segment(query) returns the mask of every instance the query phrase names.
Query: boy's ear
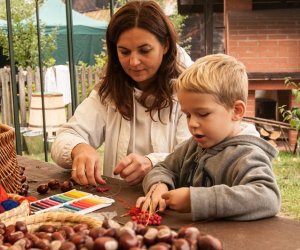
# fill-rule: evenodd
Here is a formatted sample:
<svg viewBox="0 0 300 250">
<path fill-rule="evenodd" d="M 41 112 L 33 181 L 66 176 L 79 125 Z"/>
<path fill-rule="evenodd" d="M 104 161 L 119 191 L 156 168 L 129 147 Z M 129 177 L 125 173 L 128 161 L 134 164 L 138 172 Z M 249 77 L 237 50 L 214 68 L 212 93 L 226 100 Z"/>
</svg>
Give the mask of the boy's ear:
<svg viewBox="0 0 300 250">
<path fill-rule="evenodd" d="M 236 121 L 240 120 L 242 119 L 244 115 L 246 110 L 246 106 L 244 102 L 240 100 L 236 100 L 238 101 L 235 101 L 233 108 L 233 120 Z"/>
</svg>

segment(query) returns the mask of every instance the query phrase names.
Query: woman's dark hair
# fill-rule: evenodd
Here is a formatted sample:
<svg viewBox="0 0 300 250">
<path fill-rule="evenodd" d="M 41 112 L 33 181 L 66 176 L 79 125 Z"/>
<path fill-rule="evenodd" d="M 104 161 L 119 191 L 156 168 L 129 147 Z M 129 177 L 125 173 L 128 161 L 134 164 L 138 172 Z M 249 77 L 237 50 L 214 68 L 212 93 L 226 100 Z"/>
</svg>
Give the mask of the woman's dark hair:
<svg viewBox="0 0 300 250">
<path fill-rule="evenodd" d="M 135 27 L 145 29 L 154 35 L 163 46 L 169 45 L 169 49 L 164 56 L 161 64 L 156 75 L 155 84 L 150 84 L 150 86 L 142 95 L 139 100 L 142 105 L 146 108 L 153 120 L 152 112 L 158 110 L 158 116 L 160 120 L 160 110 L 169 106 L 171 116 L 173 88 L 170 79 L 177 78 L 180 73 L 181 66 L 177 63 L 177 35 L 174 26 L 157 3 L 151 0 L 147 1 L 138 0 L 129 2 L 119 9 L 113 16 L 108 26 L 106 34 L 106 40 L 108 59 L 105 72 L 100 84 L 99 93 L 100 99 L 102 103 L 113 102 L 117 109 L 126 120 L 131 120 L 133 116 L 133 88 L 136 84 L 124 71 L 119 61 L 116 46 L 119 36 L 124 32 Z M 150 103 L 145 101 L 149 95 L 155 96 L 154 101 Z"/>
</svg>

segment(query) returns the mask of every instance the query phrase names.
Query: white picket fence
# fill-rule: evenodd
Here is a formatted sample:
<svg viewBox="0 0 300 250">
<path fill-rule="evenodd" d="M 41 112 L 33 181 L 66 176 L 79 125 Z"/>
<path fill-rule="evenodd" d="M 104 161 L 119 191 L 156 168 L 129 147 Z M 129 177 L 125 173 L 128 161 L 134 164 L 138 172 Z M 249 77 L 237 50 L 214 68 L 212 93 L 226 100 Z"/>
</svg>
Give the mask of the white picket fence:
<svg viewBox="0 0 300 250">
<path fill-rule="evenodd" d="M 19 104 L 18 105 L 19 118 L 21 127 L 28 127 L 28 112 L 29 112 L 32 94 L 35 92 L 41 92 L 41 83 L 40 72 L 39 68 L 33 69 L 29 67 L 25 70 L 19 67 L 16 77 L 17 81 L 18 97 Z M 11 75 L 10 68 L 5 67 L 0 69 L 0 84 L 1 122 L 11 126 L 13 126 L 13 109 L 12 86 Z M 90 67 L 92 66 L 87 67 L 81 66 L 82 67 L 77 67 L 75 71 L 77 91 L 77 99 L 79 103 L 87 96 L 95 84 L 99 79 L 100 68 Z M 70 119 L 71 113 L 71 104 L 66 106 L 67 112 L 66 117 Z M 43 68 L 43 78 L 44 80 L 47 68 Z"/>
</svg>

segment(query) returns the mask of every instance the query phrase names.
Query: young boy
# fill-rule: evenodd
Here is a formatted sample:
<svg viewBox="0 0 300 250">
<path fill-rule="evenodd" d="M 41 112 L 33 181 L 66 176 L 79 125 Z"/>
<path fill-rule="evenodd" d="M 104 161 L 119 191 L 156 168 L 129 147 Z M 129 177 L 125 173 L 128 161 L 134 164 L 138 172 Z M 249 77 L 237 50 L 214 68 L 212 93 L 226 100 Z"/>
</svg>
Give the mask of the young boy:
<svg viewBox="0 0 300 250">
<path fill-rule="evenodd" d="M 188 126 L 192 137 L 170 155 L 164 161 L 157 164 L 144 178 L 143 187 L 147 195 L 137 200 L 137 206 L 142 206 L 143 210 L 150 209 L 163 211 L 168 207 L 180 212 L 191 212 L 193 221 L 211 218 L 225 218 L 233 220 L 253 220 L 276 215 L 280 208 L 280 193 L 272 169 L 272 160 L 277 154 L 277 150 L 266 141 L 260 138 L 253 125 L 242 123 L 242 119 L 245 113 L 248 89 L 248 79 L 244 65 L 231 56 L 220 54 L 216 54 L 200 58 L 174 81 L 182 111 L 186 114 Z"/>
</svg>

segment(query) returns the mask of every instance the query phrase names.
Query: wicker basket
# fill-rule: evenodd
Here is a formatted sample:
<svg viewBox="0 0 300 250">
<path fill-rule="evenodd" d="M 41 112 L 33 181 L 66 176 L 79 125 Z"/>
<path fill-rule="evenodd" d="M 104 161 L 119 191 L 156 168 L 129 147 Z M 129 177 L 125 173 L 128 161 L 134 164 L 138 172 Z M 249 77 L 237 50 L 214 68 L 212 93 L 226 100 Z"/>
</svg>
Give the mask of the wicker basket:
<svg viewBox="0 0 300 250">
<path fill-rule="evenodd" d="M 18 165 L 17 160 L 15 148 L 15 135 L 14 130 L 10 127 L 4 124 L 0 124 L 0 185 L 5 189 L 7 193 L 19 193 L 21 189 L 22 184 L 21 183 L 21 178 L 22 178 L 20 169 Z"/>
<path fill-rule="evenodd" d="M 30 214 L 30 210 L 28 201 L 27 200 L 23 200 L 18 207 L 14 208 L 10 210 L 0 214 L 0 221 L 5 223 L 5 221 L 9 220 L 12 218 L 17 219 L 22 218 L 29 215 Z M 11 199 L 17 200 L 23 197 L 16 194 L 8 194 L 8 198 Z"/>
<path fill-rule="evenodd" d="M 26 224 L 29 231 L 32 232 L 36 231 L 41 225 L 48 225 L 46 224 L 52 225 L 58 227 L 65 225 L 72 226 L 76 225 L 80 223 L 84 223 L 86 224 L 91 228 L 97 227 L 101 227 L 102 225 L 102 221 L 99 221 L 92 217 L 86 215 L 82 215 L 70 212 L 44 212 L 46 213 L 42 213 L 21 218 L 12 218 L 3 222 L 7 225 L 6 226 L 13 224 L 14 224 L 18 221 L 24 221 Z"/>
</svg>

